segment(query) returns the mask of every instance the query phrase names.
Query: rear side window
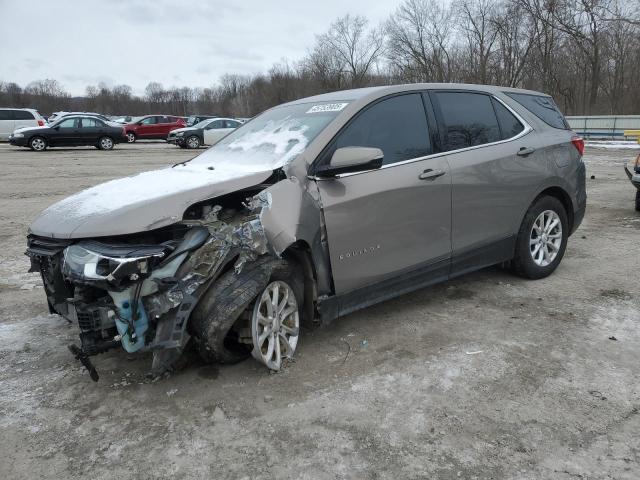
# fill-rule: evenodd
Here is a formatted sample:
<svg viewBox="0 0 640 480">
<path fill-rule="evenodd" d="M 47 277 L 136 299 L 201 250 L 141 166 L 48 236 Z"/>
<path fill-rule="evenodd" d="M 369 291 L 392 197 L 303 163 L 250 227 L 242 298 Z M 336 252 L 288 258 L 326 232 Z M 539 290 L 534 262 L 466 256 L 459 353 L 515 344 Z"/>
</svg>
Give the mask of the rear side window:
<svg viewBox="0 0 640 480">
<path fill-rule="evenodd" d="M 8 110 L 0 110 L 0 120 L 13 120 L 13 118 L 12 111 Z"/>
<path fill-rule="evenodd" d="M 366 109 L 338 136 L 332 149 L 330 155 L 338 148 L 355 146 L 380 148 L 384 154 L 384 164 L 390 164 L 424 156 L 431 153 L 427 122 L 422 99 L 420 94 L 407 94 L 383 100 Z"/>
<path fill-rule="evenodd" d="M 460 92 L 435 92 L 431 97 L 435 97 L 436 109 L 438 109 L 442 120 L 443 140 L 444 151 L 449 151 L 495 142 L 502 139 L 500 129 L 490 96 L 484 94 Z"/>
<path fill-rule="evenodd" d="M 555 103 L 551 97 L 537 95 L 514 93 L 505 92 L 506 95 L 512 98 L 519 103 L 536 116 L 552 127 L 560 129 L 571 129 L 560 112 Z"/>
<path fill-rule="evenodd" d="M 508 139 L 514 137 L 523 131 L 525 127 L 502 103 L 492 98 L 492 100 L 502 134 L 502 139 Z"/>
<path fill-rule="evenodd" d="M 226 128 L 237 128 L 240 124 L 241 123 L 234 121 L 228 120 L 226 121 L 225 122 Z"/>
<path fill-rule="evenodd" d="M 105 126 L 99 120 L 91 118 L 83 118 L 82 121 L 82 127 L 85 128 L 92 128 Z"/>
<path fill-rule="evenodd" d="M 14 110 L 13 112 L 13 116 L 14 120 L 32 120 L 35 118 L 33 114 L 31 112 L 22 110 Z"/>
</svg>

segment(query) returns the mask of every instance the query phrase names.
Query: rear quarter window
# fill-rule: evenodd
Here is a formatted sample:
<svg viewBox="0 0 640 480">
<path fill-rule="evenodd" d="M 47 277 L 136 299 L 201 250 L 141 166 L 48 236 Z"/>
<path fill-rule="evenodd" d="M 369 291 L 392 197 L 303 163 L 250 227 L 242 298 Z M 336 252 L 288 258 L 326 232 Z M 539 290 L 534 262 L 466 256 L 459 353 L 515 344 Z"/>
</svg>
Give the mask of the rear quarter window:
<svg viewBox="0 0 640 480">
<path fill-rule="evenodd" d="M 559 129 L 571 129 L 551 97 L 539 95 L 525 94 L 505 92 L 505 94 L 516 101 L 551 127 Z"/>
<path fill-rule="evenodd" d="M 13 116 L 14 120 L 32 120 L 35 118 L 33 114 L 31 112 L 22 110 L 14 110 L 13 112 Z"/>
<path fill-rule="evenodd" d="M 500 102 L 492 98 L 492 100 L 502 134 L 502 139 L 507 139 L 515 137 L 525 129 L 524 125 Z"/>
</svg>

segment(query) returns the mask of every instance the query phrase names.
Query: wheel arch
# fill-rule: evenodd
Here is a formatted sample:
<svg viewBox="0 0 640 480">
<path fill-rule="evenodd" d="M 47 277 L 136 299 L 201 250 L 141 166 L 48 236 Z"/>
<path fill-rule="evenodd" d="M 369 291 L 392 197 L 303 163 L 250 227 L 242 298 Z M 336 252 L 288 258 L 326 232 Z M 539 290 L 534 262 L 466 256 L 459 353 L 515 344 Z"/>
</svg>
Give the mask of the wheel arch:
<svg viewBox="0 0 640 480">
<path fill-rule="evenodd" d="M 539 193 L 530 204 L 529 207 L 539 198 L 545 196 L 550 196 L 556 198 L 561 202 L 565 209 L 569 226 L 569 231 L 573 232 L 574 221 L 575 214 L 573 204 L 571 197 L 565 189 L 559 186 L 552 186 L 546 188 Z"/>
<path fill-rule="evenodd" d="M 282 252 L 281 256 L 286 259 L 291 258 L 301 266 L 303 270 L 304 282 L 304 304 L 303 319 L 307 325 L 311 324 L 317 317 L 316 310 L 316 305 L 318 296 L 316 267 L 313 258 L 311 246 L 304 240 L 298 240 L 291 244 Z"/>
</svg>

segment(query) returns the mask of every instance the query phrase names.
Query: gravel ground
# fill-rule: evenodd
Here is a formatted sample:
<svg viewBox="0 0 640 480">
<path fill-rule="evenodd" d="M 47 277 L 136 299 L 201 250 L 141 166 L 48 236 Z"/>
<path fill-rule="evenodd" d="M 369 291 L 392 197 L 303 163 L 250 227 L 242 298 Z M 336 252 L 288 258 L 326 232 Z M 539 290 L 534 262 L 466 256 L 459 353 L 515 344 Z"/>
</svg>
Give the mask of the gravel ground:
<svg viewBox="0 0 640 480">
<path fill-rule="evenodd" d="M 94 358 L 102 380 L 94 384 L 67 351 L 66 345 L 77 341 L 76 329 L 58 316 L 49 315 L 38 276 L 28 273 L 23 241 L 27 227 L 43 208 L 78 190 L 120 176 L 174 163 L 194 153 L 157 143 L 118 146 L 111 152 L 77 148 L 37 153 L 0 144 L 0 479 L 64 478 L 209 478 L 396 479 L 400 478 L 477 479 L 640 479 L 640 300 L 638 286 L 640 215 L 633 210 L 633 190 L 621 167 L 635 152 L 593 148 L 587 150 L 589 206 L 584 224 L 570 240 L 564 261 L 554 275 L 541 281 L 524 281 L 494 267 L 354 313 L 301 338 L 295 362 L 276 375 L 251 360 L 232 366 L 207 366 L 195 362 L 179 373 L 156 382 L 144 380 L 150 359 L 114 351 Z"/>
</svg>

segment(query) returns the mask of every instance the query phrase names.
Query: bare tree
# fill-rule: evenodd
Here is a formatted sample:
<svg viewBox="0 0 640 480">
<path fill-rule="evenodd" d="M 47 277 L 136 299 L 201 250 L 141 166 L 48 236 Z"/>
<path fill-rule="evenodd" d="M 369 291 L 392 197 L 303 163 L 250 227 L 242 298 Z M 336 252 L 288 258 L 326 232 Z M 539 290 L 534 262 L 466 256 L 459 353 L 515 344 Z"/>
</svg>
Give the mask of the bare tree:
<svg viewBox="0 0 640 480">
<path fill-rule="evenodd" d="M 349 78 L 350 86 L 355 87 L 364 85 L 374 66 L 383 52 L 384 42 L 384 30 L 380 27 L 367 30 L 368 20 L 362 16 L 353 16 L 349 14 L 336 20 L 325 34 L 318 36 L 317 41 L 320 50 L 327 54 L 335 56 L 335 64 L 340 65 L 341 69 Z"/>
<path fill-rule="evenodd" d="M 468 67 L 467 72 L 468 81 L 485 84 L 489 82 L 489 66 L 490 58 L 493 53 L 498 33 L 495 27 L 496 2 L 489 0 L 462 0 L 456 4 L 460 26 L 466 41 L 466 49 L 465 62 Z"/>
<path fill-rule="evenodd" d="M 446 5 L 434 0 L 405 0 L 387 22 L 387 28 L 388 40 L 387 55 L 390 62 L 401 74 L 415 81 L 425 81 L 448 82 L 453 81 L 452 12 Z"/>
</svg>

